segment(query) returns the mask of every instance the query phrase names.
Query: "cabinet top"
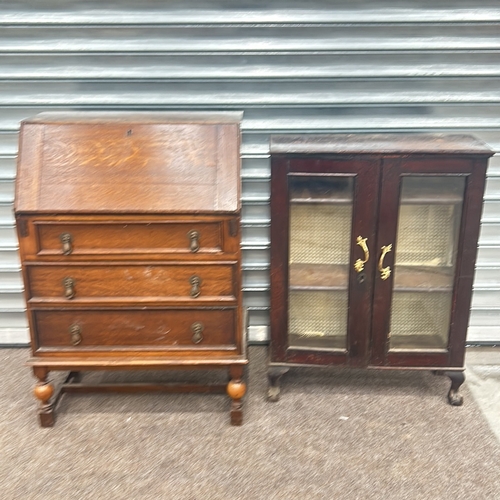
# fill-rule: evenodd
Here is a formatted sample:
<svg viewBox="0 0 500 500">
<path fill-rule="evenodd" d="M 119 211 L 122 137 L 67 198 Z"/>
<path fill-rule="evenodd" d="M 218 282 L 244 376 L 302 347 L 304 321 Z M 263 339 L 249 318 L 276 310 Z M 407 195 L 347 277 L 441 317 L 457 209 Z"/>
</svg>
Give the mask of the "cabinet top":
<svg viewBox="0 0 500 500">
<path fill-rule="evenodd" d="M 271 135 L 271 145 L 270 149 L 272 154 L 367 154 L 373 155 L 402 154 L 423 154 L 472 155 L 491 156 L 495 153 L 483 142 L 470 135 L 428 134 L 314 134 L 292 135 Z"/>
<path fill-rule="evenodd" d="M 20 213 L 40 212 L 47 213 L 234 213 L 240 209 L 240 181 L 239 128 L 241 113 L 188 112 L 156 113 L 93 113 L 44 113 L 21 122 L 20 142 L 16 183 L 15 212 Z"/>
</svg>

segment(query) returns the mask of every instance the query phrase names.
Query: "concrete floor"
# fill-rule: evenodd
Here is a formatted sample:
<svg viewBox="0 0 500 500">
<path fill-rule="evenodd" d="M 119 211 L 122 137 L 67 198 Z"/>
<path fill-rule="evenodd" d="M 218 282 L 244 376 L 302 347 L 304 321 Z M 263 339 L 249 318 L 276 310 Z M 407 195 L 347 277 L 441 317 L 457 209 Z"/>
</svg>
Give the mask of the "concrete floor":
<svg viewBox="0 0 500 500">
<path fill-rule="evenodd" d="M 481 347 L 475 348 L 468 348 L 466 352 L 466 382 L 478 405 L 499 441 L 500 441 L 500 347 L 493 347 L 491 348 Z"/>
</svg>

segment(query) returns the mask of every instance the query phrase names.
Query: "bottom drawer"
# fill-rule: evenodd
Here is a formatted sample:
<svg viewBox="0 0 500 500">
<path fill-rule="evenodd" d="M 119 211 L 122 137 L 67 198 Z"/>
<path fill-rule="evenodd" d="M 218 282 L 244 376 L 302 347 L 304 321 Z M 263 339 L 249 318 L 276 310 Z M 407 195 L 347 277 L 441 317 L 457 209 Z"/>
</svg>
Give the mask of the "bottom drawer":
<svg viewBox="0 0 500 500">
<path fill-rule="evenodd" d="M 221 346 L 235 345 L 236 327 L 236 309 L 221 309 L 217 310 L 199 309 L 173 310 L 75 310 L 62 311 L 46 310 L 33 311 L 33 319 L 39 348 L 73 347 L 77 350 L 87 347 L 156 346 L 174 347 Z"/>
</svg>

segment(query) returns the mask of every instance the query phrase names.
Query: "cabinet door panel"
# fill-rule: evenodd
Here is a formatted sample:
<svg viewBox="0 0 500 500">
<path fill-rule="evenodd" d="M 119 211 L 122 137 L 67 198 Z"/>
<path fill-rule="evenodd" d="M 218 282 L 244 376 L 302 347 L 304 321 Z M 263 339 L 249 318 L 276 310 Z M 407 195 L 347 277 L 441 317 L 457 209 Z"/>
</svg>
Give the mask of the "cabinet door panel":
<svg viewBox="0 0 500 500">
<path fill-rule="evenodd" d="M 332 175 L 289 175 L 290 220 L 289 225 L 289 252 L 288 341 L 290 347 L 323 347 L 347 350 L 347 329 L 349 266 L 354 190 L 354 177 L 343 177 Z"/>
<path fill-rule="evenodd" d="M 473 161 L 455 160 L 452 165 L 445 159 L 441 161 L 389 160 L 384 164 L 377 250 L 378 265 L 375 281 L 372 364 L 401 364 L 402 360 L 410 366 L 422 363 L 422 353 L 445 354 L 451 363 L 451 353 L 459 338 L 464 339 L 467 326 L 463 312 L 457 309 L 457 299 L 462 300 L 468 315 L 470 292 L 458 294 L 465 271 L 472 275 L 470 253 L 474 251 L 479 222 L 477 212 L 474 220 L 466 217 L 472 201 L 481 190 L 479 172 L 473 169 Z M 464 236 L 466 231 L 469 235 L 468 241 Z M 466 259 L 461 258 L 467 249 Z M 429 357 L 430 365 L 436 362 Z M 461 314 L 463 320 L 457 321 Z"/>
<path fill-rule="evenodd" d="M 373 263 L 370 259 L 369 249 L 375 240 L 375 218 L 377 199 L 379 168 L 378 162 L 363 160 L 304 160 L 300 158 L 288 159 L 273 158 L 272 175 L 272 189 L 271 274 L 272 286 L 271 309 L 272 361 L 308 362 L 313 351 L 324 350 L 336 355 L 331 359 L 356 365 L 365 364 L 367 355 L 371 312 L 370 296 L 373 279 Z"/>
</svg>

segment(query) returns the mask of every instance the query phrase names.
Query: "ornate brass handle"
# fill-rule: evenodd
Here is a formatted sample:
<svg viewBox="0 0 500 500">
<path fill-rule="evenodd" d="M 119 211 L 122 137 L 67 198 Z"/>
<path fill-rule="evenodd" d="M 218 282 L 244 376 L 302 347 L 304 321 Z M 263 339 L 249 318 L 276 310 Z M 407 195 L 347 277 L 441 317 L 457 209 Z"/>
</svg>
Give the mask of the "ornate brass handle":
<svg viewBox="0 0 500 500">
<path fill-rule="evenodd" d="M 75 282 L 73 278 L 69 277 L 65 277 L 63 280 L 64 291 L 65 297 L 66 299 L 70 299 L 74 298 L 75 294 Z"/>
<path fill-rule="evenodd" d="M 81 343 L 82 339 L 81 332 L 81 327 L 78 325 L 74 324 L 72 325 L 71 325 L 69 330 L 70 334 L 70 336 L 71 344 L 76 346 L 77 345 Z"/>
<path fill-rule="evenodd" d="M 60 236 L 60 240 L 62 244 L 62 250 L 64 255 L 68 255 L 72 253 L 72 237 L 70 233 L 62 233 Z"/>
<path fill-rule="evenodd" d="M 358 258 L 354 264 L 354 269 L 355 267 L 356 272 L 361 273 L 364 269 L 364 265 L 369 259 L 369 251 L 366 241 L 367 243 L 367 238 L 362 238 L 361 236 L 357 236 L 356 244 L 360 246 L 364 252 L 364 260 L 359 259 Z"/>
<path fill-rule="evenodd" d="M 190 251 L 194 253 L 198 251 L 200 247 L 199 243 L 199 239 L 200 235 L 198 231 L 194 230 L 190 230 L 188 234 L 188 238 L 190 239 Z"/>
<path fill-rule="evenodd" d="M 381 278 L 382 280 L 386 280 L 390 277 L 391 273 L 391 269 L 390 266 L 384 267 L 383 266 L 383 262 L 386 254 L 392 251 L 392 244 L 389 245 L 380 247 L 382 251 L 381 253 L 378 265 L 378 268 L 381 274 Z"/>
<path fill-rule="evenodd" d="M 196 298 L 201 294 L 200 286 L 201 284 L 201 278 L 195 275 L 190 277 L 191 291 L 190 293 L 191 297 Z"/>
<path fill-rule="evenodd" d="M 204 329 L 204 325 L 200 322 L 196 322 L 191 325 L 191 329 L 193 332 L 192 341 L 193 343 L 198 344 L 203 340 L 203 336 L 202 333 Z"/>
</svg>

